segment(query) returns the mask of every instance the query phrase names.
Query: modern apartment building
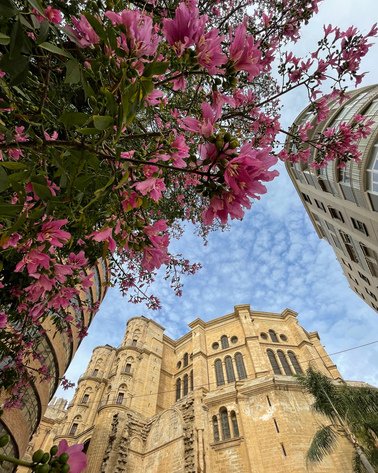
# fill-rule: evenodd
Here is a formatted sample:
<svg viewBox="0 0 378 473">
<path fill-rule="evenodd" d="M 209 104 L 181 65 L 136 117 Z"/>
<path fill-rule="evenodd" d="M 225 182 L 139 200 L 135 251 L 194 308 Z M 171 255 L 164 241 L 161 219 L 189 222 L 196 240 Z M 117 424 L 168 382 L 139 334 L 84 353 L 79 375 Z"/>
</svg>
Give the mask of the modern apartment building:
<svg viewBox="0 0 378 473">
<path fill-rule="evenodd" d="M 46 449 L 65 438 L 69 444 L 83 443 L 88 456 L 87 473 L 295 473 L 307 472 L 305 456 L 313 436 L 323 419 L 311 409 L 312 397 L 304 392 L 294 375 L 302 372 L 310 365 L 335 380 L 342 379 L 339 371 L 324 349 L 316 332 L 309 333 L 299 325 L 296 313 L 289 309 L 276 313 L 252 311 L 249 305 L 237 305 L 233 312 L 207 322 L 198 318 L 189 324 L 190 331 L 176 341 L 163 334 L 165 329 L 152 320 L 144 317 L 136 317 L 129 320 L 123 341 L 118 348 L 107 345 L 95 348 L 86 370 L 79 380 L 75 395 L 64 418 L 55 423 L 45 417 L 33 442 L 33 450 L 42 447 Z M 351 473 L 353 449 L 342 436 L 336 450 L 313 470 L 319 473 Z"/>
<path fill-rule="evenodd" d="M 90 271 L 94 274 L 94 286 L 75 297 L 69 310 L 72 314 L 74 323 L 70 324 L 66 332 L 59 332 L 48 317 L 43 324 L 46 332 L 38 347 L 38 351 L 44 359 L 51 376 L 50 381 L 35 381 L 30 387 L 23 399 L 23 408 L 6 409 L 0 419 L 0 436 L 5 433 L 10 435 L 11 440 L 6 447 L 4 453 L 20 457 L 24 454 L 30 439 L 40 422 L 52 397 L 60 383 L 60 379 L 66 371 L 81 341 L 76 323 L 80 321 L 84 327 L 89 327 L 96 312 L 96 307 L 103 299 L 107 290 L 108 269 L 105 261 L 101 259 Z M 13 471 L 9 465 L 3 464 L 1 472 Z M 0 395 L 0 404 L 8 395 L 3 391 Z"/>
<path fill-rule="evenodd" d="M 316 170 L 306 163 L 287 163 L 286 167 L 290 177 L 302 201 L 319 237 L 327 240 L 333 249 L 351 288 L 370 306 L 378 312 L 378 85 L 367 87 L 348 93 L 348 100 L 341 105 L 334 103 L 331 107 L 331 113 L 328 119 L 319 124 L 315 124 L 315 117 L 309 106 L 299 115 L 294 124 L 301 125 L 310 120 L 314 126 L 311 137 L 315 137 L 329 127 L 333 127 L 343 122 L 349 122 L 357 113 L 366 116 L 375 121 L 372 133 L 366 138 L 360 140 L 358 147 L 362 155 L 360 162 L 351 161 L 341 168 L 338 162 L 331 162 L 324 168 Z M 293 145 L 290 137 L 285 144 L 289 150 Z M 316 155 L 316 149 L 312 148 L 312 160 Z"/>
</svg>

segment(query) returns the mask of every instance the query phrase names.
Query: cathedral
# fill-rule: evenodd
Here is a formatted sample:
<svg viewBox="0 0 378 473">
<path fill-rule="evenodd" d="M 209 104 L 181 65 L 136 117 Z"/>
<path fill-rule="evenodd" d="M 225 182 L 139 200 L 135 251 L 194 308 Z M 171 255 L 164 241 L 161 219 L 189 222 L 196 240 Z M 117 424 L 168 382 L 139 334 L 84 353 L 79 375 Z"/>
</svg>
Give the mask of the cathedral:
<svg viewBox="0 0 378 473">
<path fill-rule="evenodd" d="M 152 320 L 142 316 L 129 319 L 122 344 L 117 348 L 107 345 L 95 348 L 85 373 L 80 377 L 74 398 L 67 409 L 58 400 L 49 408 L 30 446 L 30 451 L 40 448 L 45 449 L 65 438 L 69 444 L 83 443 L 88 457 L 87 473 L 302 473 L 307 471 L 306 454 L 315 431 L 328 420 L 313 412 L 311 406 L 314 399 L 302 389 L 295 376 L 311 366 L 337 381 L 341 375 L 321 344 L 317 332 L 308 332 L 299 325 L 295 311 L 286 308 L 282 313 L 256 312 L 247 305 L 237 305 L 233 312 L 207 322 L 198 318 L 189 324 L 190 331 L 176 341 L 164 335 L 164 328 Z M 353 449 L 342 435 L 335 451 L 318 465 L 308 467 L 314 472 L 351 473 Z"/>
</svg>

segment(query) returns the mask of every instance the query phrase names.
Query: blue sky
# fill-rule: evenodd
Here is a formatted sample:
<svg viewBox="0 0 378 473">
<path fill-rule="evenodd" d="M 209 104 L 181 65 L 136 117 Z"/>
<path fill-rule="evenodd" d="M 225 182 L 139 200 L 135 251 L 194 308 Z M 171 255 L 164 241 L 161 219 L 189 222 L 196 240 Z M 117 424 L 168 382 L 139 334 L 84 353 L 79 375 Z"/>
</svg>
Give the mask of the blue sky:
<svg viewBox="0 0 378 473">
<path fill-rule="evenodd" d="M 233 221 L 228 232 L 220 232 L 210 235 L 207 247 L 189 229 L 181 240 L 173 243 L 173 249 L 194 261 L 202 262 L 202 271 L 184 280 L 183 297 L 177 298 L 163 278 L 158 279 L 154 289 L 163 304 L 160 311 L 148 311 L 143 305 L 130 305 L 115 287 L 110 289 L 67 373 L 69 379 L 75 382 L 85 369 L 95 346 L 107 344 L 119 346 L 129 317 L 137 315 L 151 317 L 166 328 L 166 334 L 176 339 L 188 330 L 187 324 L 197 317 L 207 320 L 232 312 L 234 305 L 249 304 L 255 310 L 279 312 L 288 307 L 299 313 L 299 322 L 309 331 L 317 330 L 329 354 L 378 340 L 378 315 L 350 289 L 332 250 L 328 243 L 319 239 L 282 165 L 278 166 L 282 175 L 268 185 L 268 194 L 254 204 L 242 222 Z M 320 6 L 320 14 L 305 28 L 302 42 L 296 46 L 296 52 L 303 54 L 313 47 L 321 36 L 322 25 L 330 23 L 344 27 L 355 25 L 365 34 L 378 16 L 377 0 L 325 0 Z M 345 379 L 363 380 L 378 386 L 378 343 L 332 356 Z M 304 94 L 297 92 L 285 98 L 282 123 L 287 127 L 306 105 Z M 362 84 L 367 85 L 378 82 L 378 45 L 374 45 L 364 63 L 362 70 L 371 72 Z M 71 399 L 75 390 L 64 391 L 60 389 L 56 395 Z M 370 20 L 365 12 L 371 12 Z"/>
</svg>

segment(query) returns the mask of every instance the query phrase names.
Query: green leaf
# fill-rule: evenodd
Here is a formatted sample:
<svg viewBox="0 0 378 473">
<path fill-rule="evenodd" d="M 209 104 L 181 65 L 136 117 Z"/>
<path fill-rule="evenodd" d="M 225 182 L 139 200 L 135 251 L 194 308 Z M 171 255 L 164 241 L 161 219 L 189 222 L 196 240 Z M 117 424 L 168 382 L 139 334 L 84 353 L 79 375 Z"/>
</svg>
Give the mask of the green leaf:
<svg viewBox="0 0 378 473">
<path fill-rule="evenodd" d="M 16 6 L 12 0 L 0 0 L 0 17 L 5 18 L 9 18 L 14 16 L 17 14 L 17 10 Z"/>
<path fill-rule="evenodd" d="M 44 15 L 44 9 L 39 1 L 40 0 L 28 0 L 28 3 L 35 9 L 40 13 Z"/>
<path fill-rule="evenodd" d="M 148 64 L 145 68 L 143 72 L 143 76 L 146 77 L 150 77 L 156 75 L 160 75 L 166 72 L 166 71 L 168 67 L 168 62 L 153 62 Z"/>
<path fill-rule="evenodd" d="M 29 57 L 25 56 L 19 56 L 15 59 L 11 59 L 8 54 L 4 54 L 0 60 L 0 69 L 9 74 L 10 78 L 10 84 L 15 85 L 21 83 L 25 79 L 29 69 Z"/>
<path fill-rule="evenodd" d="M 78 62 L 74 59 L 70 59 L 66 64 L 66 76 L 64 82 L 64 83 L 69 84 L 75 84 L 79 82 L 80 80 L 80 66 Z"/>
<path fill-rule="evenodd" d="M 35 192 L 40 199 L 44 200 L 48 200 L 50 199 L 52 195 L 47 185 L 41 184 L 36 182 L 32 182 L 33 191 Z"/>
<path fill-rule="evenodd" d="M 71 128 L 77 126 L 82 126 L 89 120 L 90 116 L 84 113 L 80 112 L 65 112 L 59 117 L 58 121 L 62 122 L 67 128 Z"/>
<path fill-rule="evenodd" d="M 99 134 L 100 132 L 99 130 L 95 128 L 86 127 L 84 128 L 78 128 L 77 131 L 78 132 L 84 135 L 90 135 Z"/>
<path fill-rule="evenodd" d="M 141 100 L 154 90 L 154 85 L 152 81 L 153 80 L 142 78 L 140 82 L 141 90 Z"/>
<path fill-rule="evenodd" d="M 23 169 L 27 169 L 28 166 L 26 164 L 22 162 L 10 161 L 0 161 L 0 166 L 5 167 L 3 168 L 18 170 Z"/>
<path fill-rule="evenodd" d="M 106 39 L 106 36 L 104 28 L 100 21 L 93 15 L 87 12 L 83 12 L 84 16 L 85 16 L 92 27 L 101 39 L 104 40 Z"/>
<path fill-rule="evenodd" d="M 71 54 L 53 44 L 48 42 L 44 42 L 38 45 L 40 47 L 50 52 L 69 58 L 72 58 Z"/>
<path fill-rule="evenodd" d="M 40 24 L 39 33 L 39 34 L 36 40 L 36 45 L 40 45 L 40 44 L 44 43 L 48 36 L 50 25 L 49 21 L 45 20 Z"/>
<path fill-rule="evenodd" d="M 10 38 L 9 36 L 5 34 L 0 32 L 0 44 L 3 45 L 8 45 L 10 42 Z"/>
<path fill-rule="evenodd" d="M 0 218 L 3 217 L 10 217 L 14 216 L 18 214 L 22 211 L 23 205 L 19 204 L 8 204 L 0 203 Z"/>
<path fill-rule="evenodd" d="M 99 115 L 94 115 L 93 117 L 93 121 L 95 128 L 102 131 L 107 129 L 108 128 L 113 125 L 114 121 L 112 116 L 107 115 L 103 116 Z"/>
<path fill-rule="evenodd" d="M 307 460 L 310 462 L 317 462 L 323 460 L 324 456 L 330 454 L 334 450 L 337 439 L 337 435 L 331 425 L 327 425 L 329 426 L 324 426 L 317 431 L 314 436 L 308 451 L 307 454 Z"/>
<path fill-rule="evenodd" d="M 0 192 L 1 192 L 8 188 L 9 184 L 10 184 L 8 175 L 5 170 L 1 167 L 0 168 Z"/>
</svg>

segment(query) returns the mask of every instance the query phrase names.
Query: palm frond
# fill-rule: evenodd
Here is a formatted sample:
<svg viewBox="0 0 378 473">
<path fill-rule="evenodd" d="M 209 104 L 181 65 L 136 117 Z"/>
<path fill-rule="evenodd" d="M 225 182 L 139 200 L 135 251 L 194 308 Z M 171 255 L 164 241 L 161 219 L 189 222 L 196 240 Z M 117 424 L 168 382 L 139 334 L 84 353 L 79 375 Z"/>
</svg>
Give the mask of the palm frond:
<svg viewBox="0 0 378 473">
<path fill-rule="evenodd" d="M 365 470 L 362 464 L 360 457 L 357 452 L 355 452 L 353 460 L 353 467 L 354 473 L 364 473 L 365 471 Z"/>
<path fill-rule="evenodd" d="M 324 426 L 316 432 L 310 446 L 306 456 L 307 461 L 311 463 L 320 462 L 324 457 L 326 455 L 330 454 L 334 450 L 337 439 L 337 433 L 333 429 L 331 425 L 327 426 Z"/>
</svg>

